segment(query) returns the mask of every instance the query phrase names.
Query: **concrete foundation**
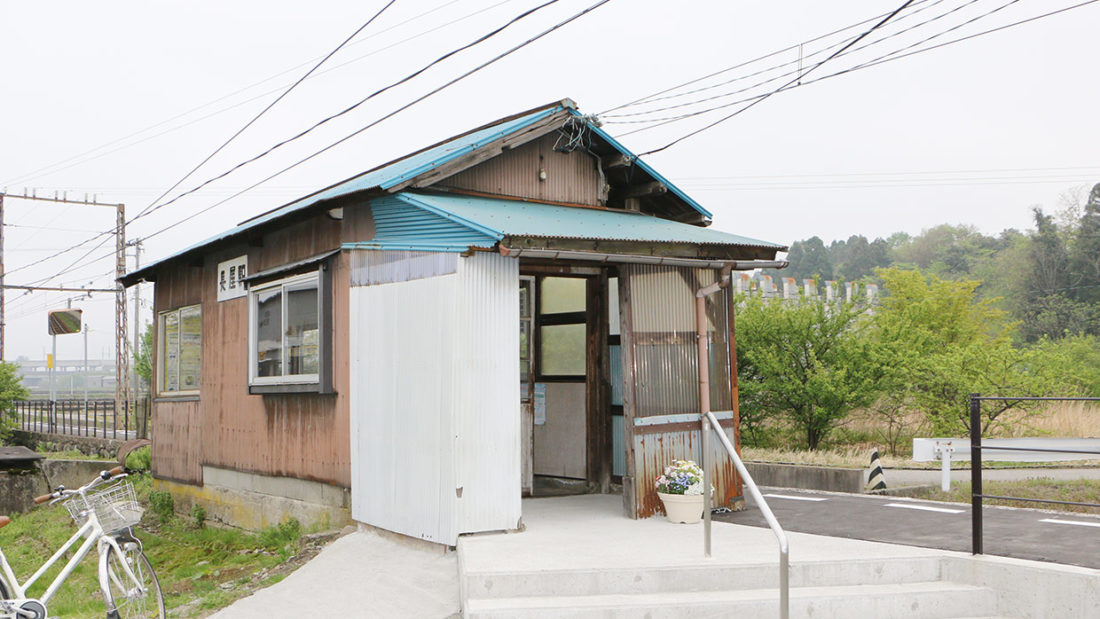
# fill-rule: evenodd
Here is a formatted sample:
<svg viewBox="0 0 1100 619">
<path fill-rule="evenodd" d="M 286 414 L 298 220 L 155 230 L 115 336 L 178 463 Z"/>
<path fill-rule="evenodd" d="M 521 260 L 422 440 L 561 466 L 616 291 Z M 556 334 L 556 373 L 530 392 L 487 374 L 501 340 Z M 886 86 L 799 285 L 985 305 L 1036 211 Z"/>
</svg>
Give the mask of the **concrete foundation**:
<svg viewBox="0 0 1100 619">
<path fill-rule="evenodd" d="M 758 486 L 815 490 L 851 493 L 863 493 L 865 471 L 862 469 L 747 462 L 746 467 Z"/>
<path fill-rule="evenodd" d="M 350 510 L 350 493 L 347 489 L 311 481 L 284 477 L 275 477 L 211 467 L 203 467 L 205 485 L 200 487 L 161 479 L 154 479 L 154 488 L 173 494 L 177 513 L 189 513 L 195 504 L 205 508 L 207 520 L 229 526 L 256 531 L 276 525 L 290 518 L 298 520 L 305 529 L 329 530 L 340 528 L 351 523 Z"/>
</svg>

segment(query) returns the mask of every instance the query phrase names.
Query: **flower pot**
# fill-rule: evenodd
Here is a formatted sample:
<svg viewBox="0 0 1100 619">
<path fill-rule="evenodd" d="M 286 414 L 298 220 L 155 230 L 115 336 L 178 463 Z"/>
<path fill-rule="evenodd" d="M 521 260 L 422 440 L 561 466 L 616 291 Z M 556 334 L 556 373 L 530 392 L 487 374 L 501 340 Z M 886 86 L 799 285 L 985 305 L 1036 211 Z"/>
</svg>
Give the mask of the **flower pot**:
<svg viewBox="0 0 1100 619">
<path fill-rule="evenodd" d="M 701 520 L 704 506 L 704 498 L 703 494 L 691 495 L 669 494 L 658 492 L 658 495 L 662 501 L 669 521 L 676 523 L 694 524 Z"/>
</svg>

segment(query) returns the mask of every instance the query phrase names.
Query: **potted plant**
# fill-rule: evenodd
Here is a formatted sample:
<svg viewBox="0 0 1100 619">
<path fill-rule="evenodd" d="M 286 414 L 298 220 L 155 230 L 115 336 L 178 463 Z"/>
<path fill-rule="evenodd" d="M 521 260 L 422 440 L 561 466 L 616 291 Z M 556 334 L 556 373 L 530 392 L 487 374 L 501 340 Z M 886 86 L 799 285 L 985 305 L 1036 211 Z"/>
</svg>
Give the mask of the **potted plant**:
<svg viewBox="0 0 1100 619">
<path fill-rule="evenodd" d="M 704 505 L 703 486 L 703 471 L 693 460 L 678 460 L 665 468 L 664 474 L 656 480 L 656 488 L 670 522 L 691 524 L 699 522 L 702 516 Z"/>
</svg>

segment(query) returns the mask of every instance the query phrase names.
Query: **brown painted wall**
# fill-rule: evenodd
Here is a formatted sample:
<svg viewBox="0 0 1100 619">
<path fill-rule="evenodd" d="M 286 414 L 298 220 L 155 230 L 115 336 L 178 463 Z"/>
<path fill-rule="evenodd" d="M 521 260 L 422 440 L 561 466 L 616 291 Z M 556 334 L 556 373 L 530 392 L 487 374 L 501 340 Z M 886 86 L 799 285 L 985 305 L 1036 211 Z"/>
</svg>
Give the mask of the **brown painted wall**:
<svg viewBox="0 0 1100 619">
<path fill-rule="evenodd" d="M 436 186 L 548 201 L 600 206 L 599 193 L 600 178 L 596 158 L 580 150 L 567 153 L 553 151 L 558 135 L 554 133 L 530 142 L 440 182 Z M 539 168 L 546 170 L 546 180 L 539 180 Z"/>
<path fill-rule="evenodd" d="M 203 307 L 203 354 L 200 402 L 158 398 L 154 414 L 154 453 L 156 475 L 182 481 L 201 484 L 201 465 L 207 465 L 271 475 L 296 477 L 350 487 L 349 407 L 347 398 L 348 372 L 348 256 L 337 255 L 333 272 L 333 382 L 336 394 L 249 395 L 248 390 L 248 298 L 216 302 L 217 263 L 247 253 L 253 273 L 339 248 L 342 231 L 341 223 L 322 215 L 264 235 L 261 247 L 238 244 L 206 256 L 202 269 L 177 265 L 158 274 L 156 301 L 157 312 L 200 301 Z"/>
</svg>

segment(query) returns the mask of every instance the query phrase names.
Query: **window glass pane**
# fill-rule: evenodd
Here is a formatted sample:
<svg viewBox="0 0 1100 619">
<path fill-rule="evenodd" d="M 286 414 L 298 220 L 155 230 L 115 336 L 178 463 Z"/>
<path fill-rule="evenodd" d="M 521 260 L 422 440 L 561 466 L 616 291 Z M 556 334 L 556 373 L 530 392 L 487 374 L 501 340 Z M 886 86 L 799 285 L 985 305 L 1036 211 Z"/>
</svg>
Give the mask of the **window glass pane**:
<svg viewBox="0 0 1100 619">
<path fill-rule="evenodd" d="M 318 373 L 319 356 L 318 293 L 316 281 L 287 286 L 287 319 L 286 338 L 288 366 L 287 375 L 312 375 Z"/>
<path fill-rule="evenodd" d="M 282 338 L 282 297 L 281 288 L 256 293 L 257 336 L 256 349 L 256 375 L 260 377 L 282 376 L 282 358 L 281 354 Z"/>
<path fill-rule="evenodd" d="M 565 376 L 576 376 L 585 374 L 586 364 L 585 346 L 586 324 L 581 324 L 542 326 L 539 333 L 541 340 L 541 371 L 542 375 Z"/>
<path fill-rule="evenodd" d="M 623 406 L 623 377 L 622 370 L 621 349 L 621 345 L 610 345 L 608 353 L 609 358 L 609 362 L 611 394 L 611 404 L 615 406 Z"/>
<path fill-rule="evenodd" d="M 161 388 L 163 392 L 179 391 L 179 312 L 173 311 L 161 315 Z"/>
<path fill-rule="evenodd" d="M 540 313 L 546 314 L 584 311 L 586 306 L 586 280 L 582 278 L 546 277 L 542 279 L 540 306 Z"/>
<path fill-rule="evenodd" d="M 200 389 L 201 365 L 201 342 L 202 322 L 200 305 L 180 309 L 179 316 L 179 390 L 184 391 L 191 391 Z"/>
<path fill-rule="evenodd" d="M 531 294 L 531 280 L 521 280 L 519 293 L 520 295 L 520 318 L 531 318 L 531 304 L 530 300 Z"/>
<path fill-rule="evenodd" d="M 608 280 L 609 291 L 608 289 L 608 301 L 609 335 L 620 335 L 620 317 L 619 298 L 618 277 L 613 277 Z"/>
</svg>

